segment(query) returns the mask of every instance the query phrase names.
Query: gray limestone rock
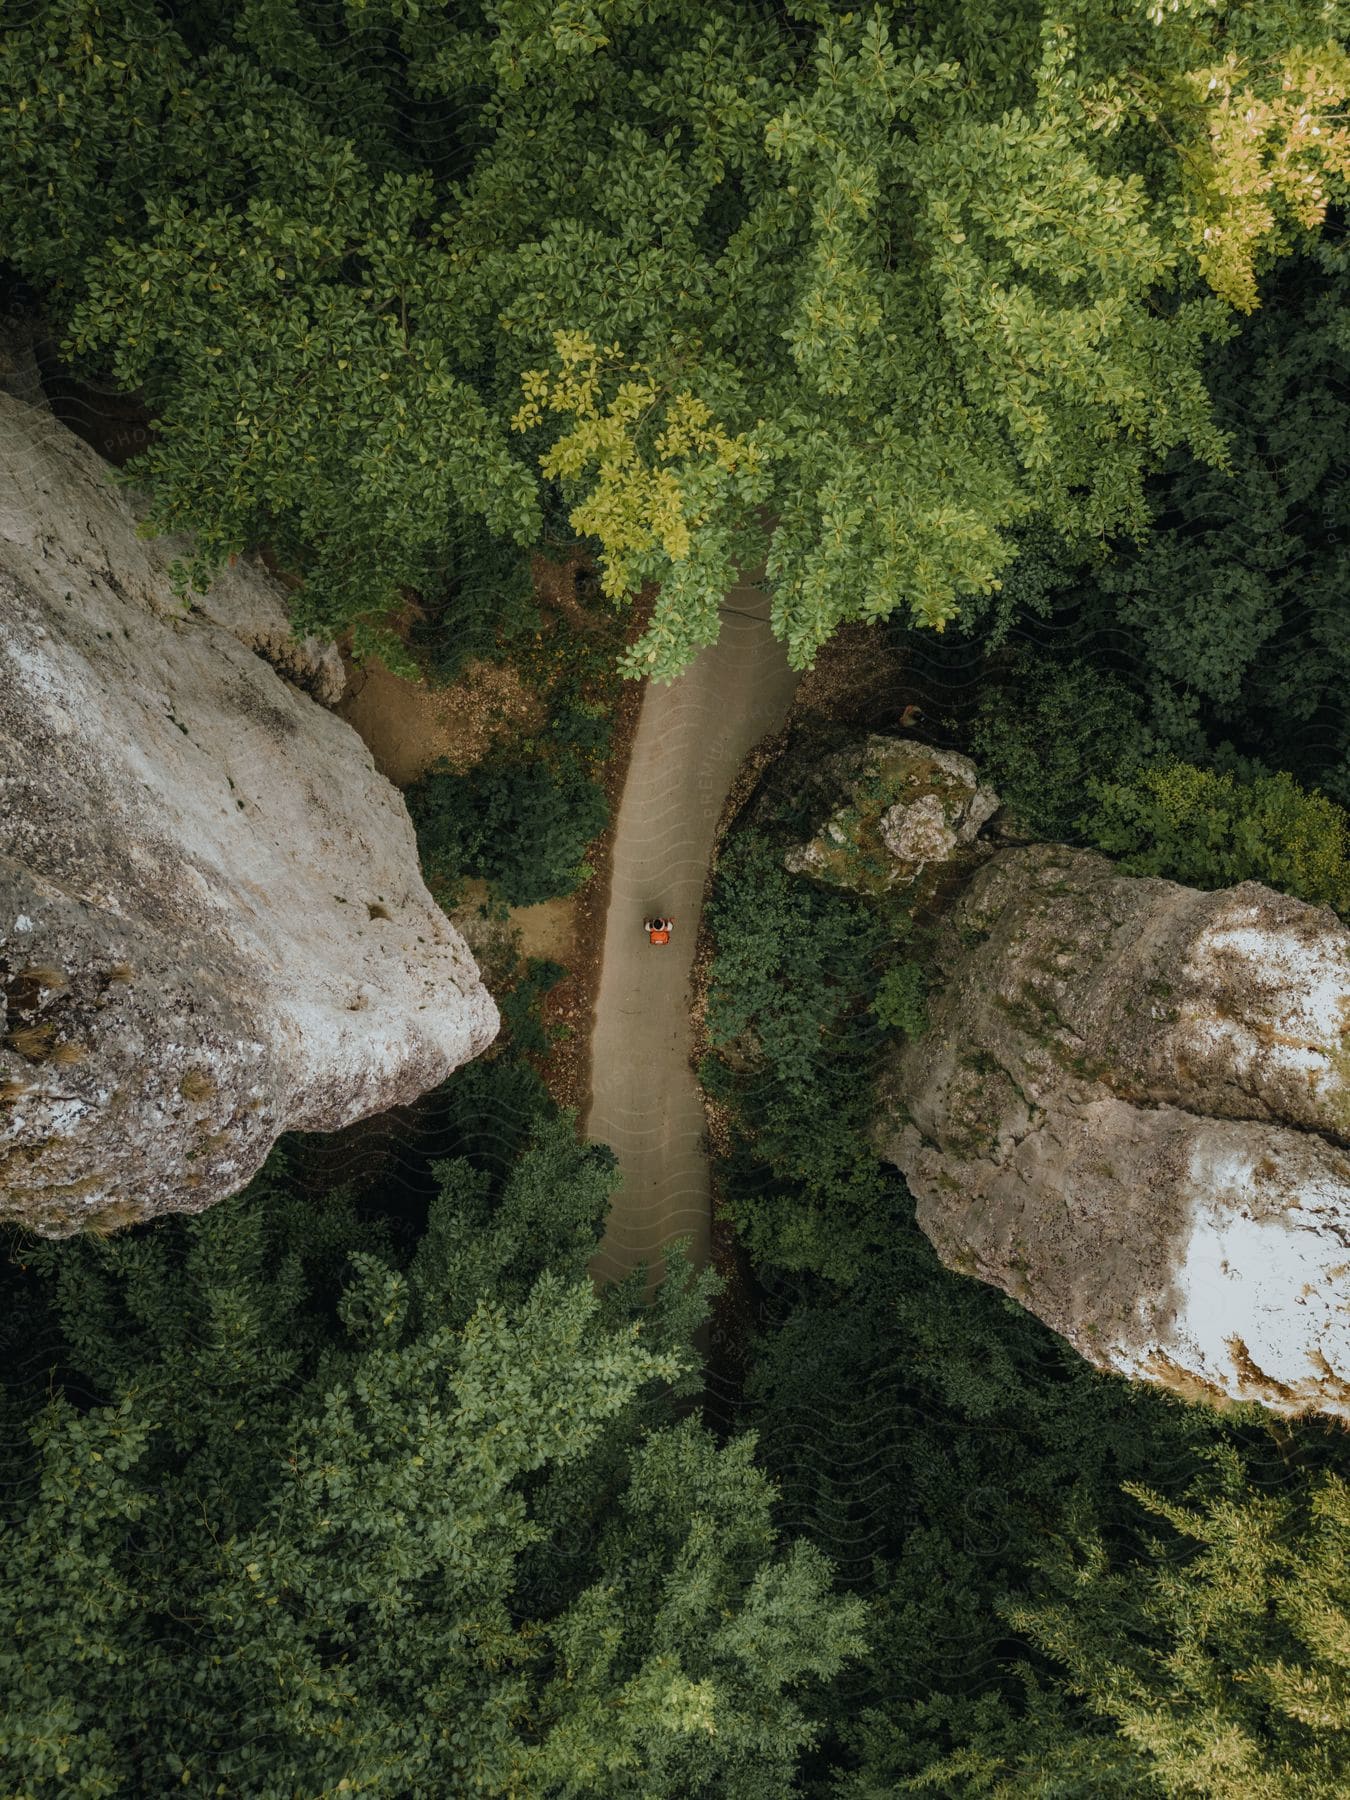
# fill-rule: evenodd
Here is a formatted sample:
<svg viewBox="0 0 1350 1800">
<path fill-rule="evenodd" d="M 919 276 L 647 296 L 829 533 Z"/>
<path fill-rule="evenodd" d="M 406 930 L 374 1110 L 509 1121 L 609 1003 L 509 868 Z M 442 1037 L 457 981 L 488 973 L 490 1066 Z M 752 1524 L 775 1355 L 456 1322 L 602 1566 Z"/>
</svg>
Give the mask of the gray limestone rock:
<svg viewBox="0 0 1350 1800">
<path fill-rule="evenodd" d="M 1350 934 L 1335 916 L 1250 882 L 1215 894 L 1118 874 L 1109 860 L 1059 845 L 1001 851 L 981 868 L 942 924 L 938 958 L 942 985 L 925 1035 L 896 1053 L 884 1079 L 877 1144 L 903 1171 L 918 1203 L 918 1221 L 948 1265 L 994 1283 L 1027 1306 L 1098 1366 L 1163 1382 L 1190 1394 L 1255 1400 L 1285 1412 L 1328 1411 L 1350 1418 Z"/>
<path fill-rule="evenodd" d="M 965 756 L 908 739 L 873 734 L 824 758 L 814 779 L 819 823 L 809 841 L 788 849 L 783 860 L 788 870 L 861 893 L 881 894 L 906 890 L 916 906 L 924 898 L 925 877 L 967 852 L 999 805 L 996 794 L 980 786 L 974 765 Z"/>
<path fill-rule="evenodd" d="M 124 488 L 113 528 L 119 538 L 115 568 L 122 587 L 163 609 L 195 614 L 224 628 L 323 705 L 335 707 L 345 694 L 346 672 L 337 646 L 313 637 L 294 637 L 285 606 L 285 590 L 252 553 L 221 571 L 208 592 L 177 604 L 170 595 L 166 572 L 172 562 L 189 554 L 191 541 L 182 533 L 121 542 L 121 526 L 129 508 L 134 522 L 144 510 L 144 498 L 135 488 Z M 91 484 L 107 484 L 107 467 L 52 417 L 43 391 L 31 328 L 13 322 L 0 327 L 0 392 L 23 404 L 5 412 L 5 434 L 0 439 L 0 464 L 7 478 L 0 494 L 0 537 L 41 556 L 53 581 L 58 575 L 68 539 L 57 514 L 62 484 L 69 484 L 69 496 L 76 504 Z M 106 548 L 91 538 L 104 527 L 97 506 L 80 521 L 85 537 L 70 536 L 72 563 L 82 568 L 96 555 L 106 566 L 114 566 Z M 36 442 L 46 447 L 36 464 L 29 462 L 25 447 Z"/>
<path fill-rule="evenodd" d="M 136 537 L 136 516 L 96 456 L 28 396 L 0 395 L 0 1212 L 52 1237 L 206 1207 L 244 1185 L 284 1129 L 329 1130 L 420 1095 L 493 1041 L 499 1018 L 465 946 L 426 891 L 405 806 L 354 732 L 245 646 L 286 656 L 287 630 L 275 582 L 243 560 L 189 613 L 171 596 L 164 572 L 176 546 Z M 291 672 L 323 691 L 322 665 L 305 670 L 303 649 Z"/>
</svg>

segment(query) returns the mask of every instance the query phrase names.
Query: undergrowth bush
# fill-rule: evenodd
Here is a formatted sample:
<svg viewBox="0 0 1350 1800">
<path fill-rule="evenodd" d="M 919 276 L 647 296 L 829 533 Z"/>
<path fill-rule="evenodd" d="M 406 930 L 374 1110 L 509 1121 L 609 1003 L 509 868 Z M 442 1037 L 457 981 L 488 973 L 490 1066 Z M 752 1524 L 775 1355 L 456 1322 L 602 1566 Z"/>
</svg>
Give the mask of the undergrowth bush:
<svg viewBox="0 0 1350 1800">
<path fill-rule="evenodd" d="M 928 988 L 928 978 L 923 965 L 912 960 L 904 960 L 887 969 L 879 982 L 870 1009 L 882 1027 L 900 1032 L 911 1039 L 921 1036 L 927 1028 L 926 1000 Z"/>
<path fill-rule="evenodd" d="M 539 1009 L 545 997 L 568 973 L 564 966 L 551 959 L 532 957 L 527 962 L 525 973 L 499 1001 L 499 1009 L 511 1043 L 518 1052 L 547 1054 L 551 1036 L 556 1036 L 562 1027 L 554 1026 L 546 1030 L 539 1016 Z"/>
<path fill-rule="evenodd" d="M 736 1143 L 721 1180 L 740 1235 L 756 1260 L 784 1268 L 815 1269 L 836 1280 L 852 1280 L 884 1222 L 888 1177 L 864 1137 L 872 1074 L 883 1034 L 868 1005 L 891 934 L 865 902 L 787 875 L 775 844 L 760 831 L 746 830 L 728 844 L 720 861 L 709 915 L 717 944 L 706 1015 L 709 1040 L 731 1066 L 712 1078 L 713 1091 L 730 1106 L 737 1121 Z"/>
<path fill-rule="evenodd" d="M 419 851 L 428 876 L 451 885 L 462 876 L 489 879 L 509 904 L 521 906 L 569 895 L 588 877 L 585 849 L 607 824 L 608 810 L 603 790 L 587 773 L 575 750 L 523 759 L 516 751 L 493 753 L 469 771 L 460 774 L 440 763 L 407 790 L 407 803 L 418 837 Z"/>
<path fill-rule="evenodd" d="M 490 657 L 540 626 L 540 616 L 534 595 L 530 553 L 513 542 L 493 537 L 484 527 L 465 525 L 422 586 L 420 598 L 424 614 L 410 633 L 409 648 L 421 672 L 437 685 L 452 682 L 473 657 Z"/>
<path fill-rule="evenodd" d="M 1061 662 L 1044 653 L 1023 648 L 1012 657 L 1003 680 L 991 686 L 982 701 L 970 735 L 970 750 L 983 780 L 993 786 L 1027 835 L 1054 840 L 1070 837 L 1082 807 L 1086 780 L 1093 776 L 1105 777 L 1133 769 L 1152 744 L 1141 723 L 1139 702 L 1124 683 L 1077 658 Z"/>
<path fill-rule="evenodd" d="M 1253 879 L 1314 904 L 1324 904 L 1350 916 L 1350 816 L 1320 792 L 1305 790 L 1286 772 L 1259 775 L 1247 780 L 1176 761 L 1148 766 L 1127 781 L 1089 781 L 1092 804 L 1078 822 L 1096 847 L 1121 859 L 1121 869 L 1130 874 L 1162 876 L 1204 889 L 1224 887 Z"/>
</svg>

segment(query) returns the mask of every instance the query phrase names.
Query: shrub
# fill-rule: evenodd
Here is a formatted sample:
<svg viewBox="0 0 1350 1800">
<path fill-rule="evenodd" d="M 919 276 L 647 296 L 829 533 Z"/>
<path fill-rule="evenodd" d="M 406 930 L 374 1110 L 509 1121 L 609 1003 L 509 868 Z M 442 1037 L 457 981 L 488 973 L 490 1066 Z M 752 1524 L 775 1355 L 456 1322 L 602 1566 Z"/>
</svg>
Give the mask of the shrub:
<svg viewBox="0 0 1350 1800">
<path fill-rule="evenodd" d="M 607 825 L 608 810 L 603 790 L 585 774 L 575 753 L 565 752 L 555 757 L 520 760 L 510 754 L 494 754 L 464 774 L 439 763 L 407 791 L 407 803 L 418 835 L 419 851 L 428 875 L 449 883 L 465 875 L 490 880 L 511 905 L 527 905 L 571 894 L 586 876 L 585 848 Z"/>
<path fill-rule="evenodd" d="M 603 759 L 608 754 L 612 736 L 612 720 L 608 707 L 599 701 L 574 701 L 564 696 L 561 710 L 552 723 L 551 734 L 560 746 L 573 750 L 593 762 Z"/>
<path fill-rule="evenodd" d="M 1093 804 L 1078 823 L 1098 848 L 1121 859 L 1122 868 L 1132 874 L 1162 876 L 1208 890 L 1254 879 L 1311 903 L 1330 905 L 1343 915 L 1350 914 L 1350 816 L 1320 792 L 1304 789 L 1284 772 L 1242 780 L 1175 761 L 1146 767 L 1130 781 L 1089 783 Z"/>
<path fill-rule="evenodd" d="M 885 1226 L 889 1181 L 865 1137 L 873 1068 L 882 1033 L 865 1004 L 890 935 L 865 902 L 788 876 L 771 842 L 759 831 L 745 830 L 728 844 L 719 864 L 710 913 L 717 948 L 709 986 L 706 1029 L 712 1046 L 726 1049 L 733 1070 L 714 1087 L 738 1120 L 736 1146 L 722 1173 L 722 1186 L 739 1234 L 758 1262 L 818 1271 L 833 1280 L 852 1280 Z"/>
<path fill-rule="evenodd" d="M 882 977 L 869 1010 L 883 1027 L 899 1031 L 909 1038 L 920 1037 L 927 1028 L 926 1001 L 928 982 L 922 966 L 914 961 L 903 961 L 888 969 Z"/>
<path fill-rule="evenodd" d="M 529 553 L 509 540 L 494 539 L 482 526 L 465 524 L 435 571 L 424 584 L 420 595 L 426 615 L 410 634 L 410 647 L 421 672 L 437 684 L 453 681 L 473 657 L 488 657 L 540 625 L 540 615 L 535 604 Z"/>
<path fill-rule="evenodd" d="M 1086 781 L 1131 767 L 1149 744 L 1140 724 L 1138 702 L 1123 683 L 1077 658 L 1059 664 L 1046 655 L 1022 649 L 1011 659 L 1006 677 L 985 696 L 971 732 L 970 747 L 983 779 L 990 783 L 1030 835 L 1054 840 L 1068 836 L 1082 807 Z"/>
<path fill-rule="evenodd" d="M 546 958 L 529 958 L 524 976 L 499 1001 L 500 1011 L 512 1044 L 519 1051 L 544 1055 L 549 1047 L 549 1040 L 538 1014 L 546 994 L 568 974 L 565 966 Z M 554 1026 L 552 1036 L 562 1028 Z"/>
</svg>

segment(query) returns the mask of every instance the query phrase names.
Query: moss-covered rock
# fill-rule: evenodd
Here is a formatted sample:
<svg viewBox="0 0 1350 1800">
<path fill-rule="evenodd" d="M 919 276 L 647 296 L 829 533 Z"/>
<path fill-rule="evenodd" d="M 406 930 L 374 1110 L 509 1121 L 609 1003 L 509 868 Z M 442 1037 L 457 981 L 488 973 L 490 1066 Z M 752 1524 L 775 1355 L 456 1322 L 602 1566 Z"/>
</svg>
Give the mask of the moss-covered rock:
<svg viewBox="0 0 1350 1800">
<path fill-rule="evenodd" d="M 818 800 L 815 831 L 807 841 L 789 847 L 783 859 L 788 870 L 862 894 L 900 896 L 917 909 L 936 885 L 936 873 L 963 856 L 974 865 L 984 852 L 970 854 L 981 829 L 999 808 L 997 795 L 980 785 L 974 765 L 964 756 L 910 739 L 872 734 L 828 754 L 821 763 L 815 784 Z"/>
</svg>

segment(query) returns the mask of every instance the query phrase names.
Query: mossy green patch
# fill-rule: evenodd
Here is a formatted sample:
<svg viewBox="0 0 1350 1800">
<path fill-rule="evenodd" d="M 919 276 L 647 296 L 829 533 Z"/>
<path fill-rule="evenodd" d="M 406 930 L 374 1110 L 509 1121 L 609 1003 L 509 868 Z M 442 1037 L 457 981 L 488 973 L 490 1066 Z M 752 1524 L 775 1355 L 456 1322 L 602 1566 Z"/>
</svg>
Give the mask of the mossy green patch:
<svg viewBox="0 0 1350 1800">
<path fill-rule="evenodd" d="M 944 821 L 955 830 L 963 812 L 966 792 L 938 762 L 913 756 L 907 744 L 902 757 L 871 749 L 860 772 L 848 785 L 849 798 L 831 814 L 809 844 L 813 878 L 873 896 L 889 895 L 900 882 L 911 883 L 921 863 L 906 864 L 887 847 L 882 834 L 882 819 L 897 804 L 912 806 L 927 798 L 937 799 Z"/>
</svg>

